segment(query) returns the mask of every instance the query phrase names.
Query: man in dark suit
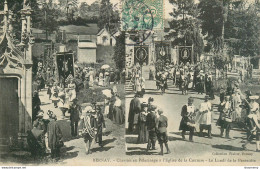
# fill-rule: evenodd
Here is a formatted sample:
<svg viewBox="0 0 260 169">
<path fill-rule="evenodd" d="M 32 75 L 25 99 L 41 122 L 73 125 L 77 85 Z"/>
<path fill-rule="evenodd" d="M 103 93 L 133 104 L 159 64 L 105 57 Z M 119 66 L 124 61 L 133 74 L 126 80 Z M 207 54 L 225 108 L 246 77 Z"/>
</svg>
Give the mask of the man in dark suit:
<svg viewBox="0 0 260 169">
<path fill-rule="evenodd" d="M 97 131 L 96 142 L 100 143 L 99 144 L 99 146 L 103 147 L 102 140 L 103 127 L 104 128 L 106 128 L 104 117 L 100 107 L 98 107 L 97 110 L 97 120 L 96 118 L 97 122 Z"/>
<path fill-rule="evenodd" d="M 82 114 L 82 110 L 80 105 L 77 104 L 78 99 L 76 98 L 74 99 L 73 100 L 73 104 L 70 106 L 69 111 L 70 115 L 71 127 L 71 133 L 72 137 L 76 137 L 77 135 L 78 126 L 78 122 L 80 119 L 80 114 Z"/>
<path fill-rule="evenodd" d="M 149 134 L 148 138 L 147 151 L 149 151 L 152 145 L 152 149 L 155 150 L 156 136 L 156 126 L 157 118 L 156 116 L 155 111 L 157 107 L 155 105 L 151 105 L 150 110 L 150 111 L 147 116 L 146 121 L 147 131 L 148 129 Z"/>
<path fill-rule="evenodd" d="M 161 149 L 160 155 L 163 155 L 163 145 L 164 143 L 167 150 L 167 154 L 171 153 L 170 152 L 170 150 L 168 146 L 168 138 L 167 131 L 168 123 L 168 119 L 167 117 L 163 115 L 163 111 L 164 110 L 160 109 L 158 111 L 159 116 L 160 115 L 157 121 L 156 126 L 157 135 L 158 141 L 160 145 L 160 149 Z"/>
<path fill-rule="evenodd" d="M 128 130 L 129 132 L 133 132 L 134 125 L 134 121 L 135 115 L 140 113 L 141 111 L 141 103 L 139 99 L 140 95 L 139 93 L 136 93 L 135 97 L 131 100 L 130 105 L 128 120 L 129 126 L 128 125 Z"/>
</svg>

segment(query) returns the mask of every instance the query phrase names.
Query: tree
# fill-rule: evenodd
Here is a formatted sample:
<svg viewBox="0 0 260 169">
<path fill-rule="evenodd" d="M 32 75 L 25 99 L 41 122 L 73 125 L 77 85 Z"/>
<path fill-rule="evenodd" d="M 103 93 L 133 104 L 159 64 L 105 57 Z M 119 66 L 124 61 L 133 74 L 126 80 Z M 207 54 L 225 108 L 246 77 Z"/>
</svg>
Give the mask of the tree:
<svg viewBox="0 0 260 169">
<path fill-rule="evenodd" d="M 110 32 L 116 31 L 118 29 L 120 17 L 119 19 L 119 13 L 118 11 L 114 11 L 113 8 L 112 3 L 111 5 L 110 0 L 102 0 L 101 3 L 100 10 L 99 14 L 100 13 L 99 17 L 98 26 L 100 30 L 104 28 L 105 28 Z"/>
<path fill-rule="evenodd" d="M 90 6 L 85 2 L 81 3 L 81 4 L 79 8 L 79 11 L 80 17 L 84 18 L 87 17 L 87 14 Z"/>
<path fill-rule="evenodd" d="M 229 0 L 200 0 L 198 7 L 200 9 L 200 13 L 198 17 L 202 21 L 201 23 L 202 33 L 206 38 L 208 42 L 207 46 L 209 50 L 210 50 L 214 53 L 219 53 L 223 54 L 224 42 L 224 25 L 227 15 L 227 5 L 229 2 Z"/>
<path fill-rule="evenodd" d="M 15 36 L 16 39 L 20 39 L 21 37 L 21 28 L 22 26 L 20 21 L 21 17 L 21 14 L 20 16 L 19 12 L 23 7 L 23 0 L 8 0 L 8 9 L 12 11 L 13 13 L 13 17 L 14 21 L 12 22 L 13 28 L 13 32 Z M 5 0 L 0 0 L 0 6 L 1 8 L 5 6 L 4 5 Z M 1 10 L 3 10 L 2 8 Z"/>
<path fill-rule="evenodd" d="M 44 29 L 46 34 L 46 39 L 48 39 L 48 34 L 58 30 L 59 26 L 57 21 L 59 17 L 59 11 L 49 6 L 53 6 L 49 4 L 41 4 L 43 5 L 42 8 L 38 8 L 37 10 L 34 10 L 34 14 L 35 14 L 33 19 L 33 26 L 36 28 L 40 29 Z"/>
<path fill-rule="evenodd" d="M 194 49 L 194 58 L 198 58 L 195 56 L 199 56 L 201 55 L 203 50 L 203 45 L 204 47 L 202 36 L 200 32 L 200 22 L 197 18 L 199 14 L 199 12 L 197 6 L 194 2 L 194 0 L 169 0 L 170 3 L 174 5 L 173 11 L 169 14 L 174 18 L 169 23 L 171 29 L 174 30 L 169 33 L 166 37 L 166 39 L 174 39 L 172 43 L 174 45 L 172 46 L 181 45 L 185 45 L 189 46 L 193 45 Z"/>
<path fill-rule="evenodd" d="M 125 67 L 125 32 L 123 32 L 117 37 L 116 38 L 116 44 L 114 48 L 114 55 L 113 60 L 115 61 L 117 69 L 118 68 L 121 72 Z"/>
<path fill-rule="evenodd" d="M 225 36 L 227 43 L 230 48 L 231 53 L 248 57 L 249 56 L 256 56 L 260 54 L 259 49 L 260 42 L 259 31 L 260 23 L 259 12 L 260 6 L 258 0 L 253 3 L 249 5 L 245 3 L 245 2 L 241 0 L 242 1 L 238 1 L 235 3 L 231 3 L 230 5 L 229 14 L 227 18 L 227 21 L 225 25 Z"/>
</svg>

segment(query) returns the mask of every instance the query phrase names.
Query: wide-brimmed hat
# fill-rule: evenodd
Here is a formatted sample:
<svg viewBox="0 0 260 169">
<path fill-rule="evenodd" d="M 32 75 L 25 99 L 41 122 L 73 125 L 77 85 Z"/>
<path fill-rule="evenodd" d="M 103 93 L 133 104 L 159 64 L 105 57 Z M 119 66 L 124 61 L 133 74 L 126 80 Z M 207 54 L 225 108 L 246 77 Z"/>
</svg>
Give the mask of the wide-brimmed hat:
<svg viewBox="0 0 260 169">
<path fill-rule="evenodd" d="M 230 97 L 231 96 L 227 95 L 224 97 L 229 99 Z"/>
<path fill-rule="evenodd" d="M 93 110 L 94 109 L 90 106 L 87 106 L 81 111 L 86 112 L 92 112 Z"/>
<path fill-rule="evenodd" d="M 144 102 L 140 105 L 143 107 L 148 107 L 148 104 L 145 102 Z"/>
<path fill-rule="evenodd" d="M 251 100 L 255 100 L 259 99 L 259 96 L 255 95 L 251 96 L 249 96 L 250 101 Z"/>
</svg>

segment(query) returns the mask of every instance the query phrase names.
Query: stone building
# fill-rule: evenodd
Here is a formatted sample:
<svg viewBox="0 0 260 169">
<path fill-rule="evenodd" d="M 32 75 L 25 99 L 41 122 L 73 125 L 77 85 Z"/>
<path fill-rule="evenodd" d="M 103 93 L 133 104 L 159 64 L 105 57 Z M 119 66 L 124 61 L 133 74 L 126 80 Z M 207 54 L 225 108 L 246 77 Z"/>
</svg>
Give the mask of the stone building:
<svg viewBox="0 0 260 169">
<path fill-rule="evenodd" d="M 107 29 L 105 28 L 103 28 L 97 35 L 97 45 L 108 46 L 115 46 L 116 42 L 116 35 L 117 37 L 119 32 L 115 32 L 115 33 L 111 35 Z"/>
<path fill-rule="evenodd" d="M 24 0 L 23 9 L 20 11 L 22 28 L 21 35 L 21 41 L 16 43 L 13 35 L 12 20 L 12 11 L 8 10 L 8 5 L 6 0 L 5 1 L 4 6 L 4 10 L 0 12 L 0 16 L 2 21 L 0 28 L 0 97 L 0 122 L 1 126 L 0 129 L 0 151 L 6 150 L 12 147 L 25 147 L 26 143 L 27 131 L 31 129 L 32 125 L 31 116 L 32 118 L 32 46 L 34 42 L 34 39 L 31 34 L 31 10 L 30 6 L 26 5 L 26 0 Z"/>
<path fill-rule="evenodd" d="M 97 47 L 96 43 L 89 41 L 78 41 L 77 54 L 77 59 L 79 63 L 96 63 L 96 59 Z"/>
</svg>

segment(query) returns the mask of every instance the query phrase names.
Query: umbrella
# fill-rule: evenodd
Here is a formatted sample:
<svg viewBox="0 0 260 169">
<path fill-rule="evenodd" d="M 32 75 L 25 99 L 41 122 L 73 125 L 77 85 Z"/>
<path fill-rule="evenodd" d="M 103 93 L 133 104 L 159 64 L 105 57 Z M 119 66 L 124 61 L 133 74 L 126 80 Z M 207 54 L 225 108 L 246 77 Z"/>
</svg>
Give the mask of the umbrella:
<svg viewBox="0 0 260 169">
<path fill-rule="evenodd" d="M 111 67 L 108 65 L 104 65 L 100 68 L 103 69 L 107 69 Z"/>
<path fill-rule="evenodd" d="M 111 90 L 107 89 L 103 90 L 102 92 L 106 97 L 111 98 L 112 95 Z"/>
</svg>

